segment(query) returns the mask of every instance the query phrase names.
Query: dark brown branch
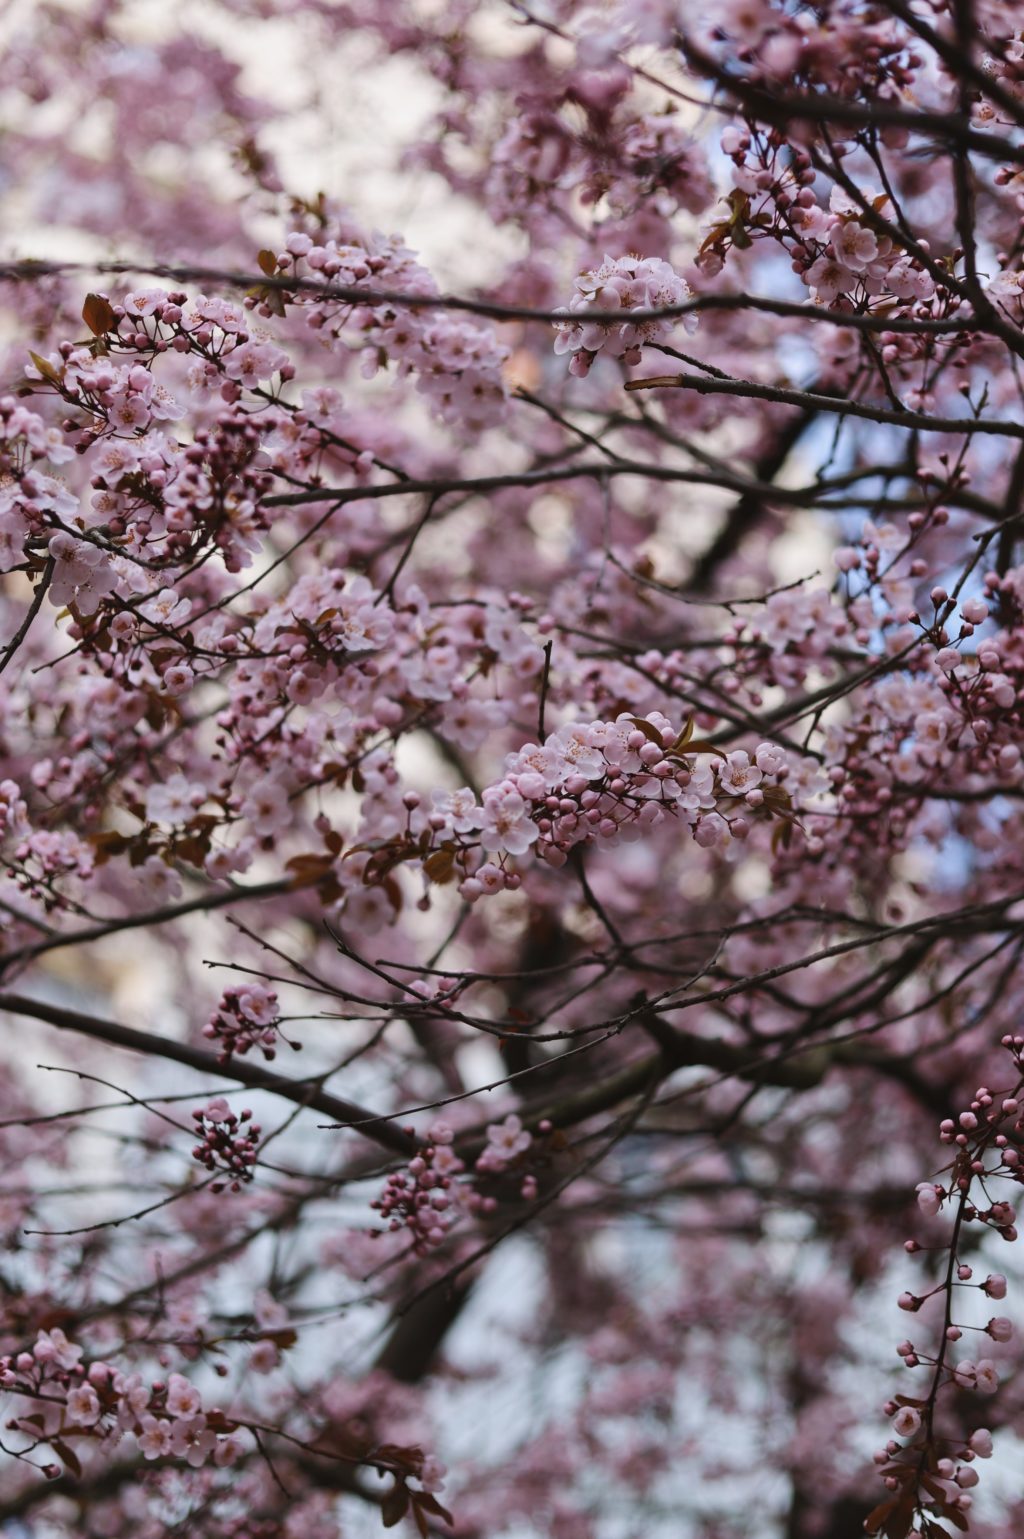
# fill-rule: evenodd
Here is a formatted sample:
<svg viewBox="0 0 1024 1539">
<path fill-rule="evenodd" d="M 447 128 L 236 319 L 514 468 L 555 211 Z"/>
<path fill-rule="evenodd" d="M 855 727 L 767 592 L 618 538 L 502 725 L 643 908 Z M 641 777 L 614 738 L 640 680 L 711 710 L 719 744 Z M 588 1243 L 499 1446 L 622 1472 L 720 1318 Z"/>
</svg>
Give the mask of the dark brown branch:
<svg viewBox="0 0 1024 1539">
<path fill-rule="evenodd" d="M 28 261 L 0 264 L 0 281 L 32 282 L 44 277 L 71 274 L 117 276 L 149 275 L 178 282 L 215 281 L 233 288 L 260 288 L 308 294 L 321 299 L 372 307 L 391 306 L 414 310 L 456 310 L 500 321 L 520 321 L 551 325 L 569 319 L 566 309 L 544 310 L 492 301 L 483 298 L 445 294 L 428 295 L 367 287 L 335 285 L 312 279 L 274 277 L 206 266 L 111 262 L 103 263 Z M 913 335 L 958 333 L 976 325 L 972 316 L 943 319 L 890 317 L 884 313 L 859 313 L 759 295 L 735 294 L 706 294 L 673 306 L 630 310 L 630 323 L 673 318 L 706 311 L 759 311 L 769 314 L 835 325 L 846 329 L 901 332 Z M 596 309 L 572 312 L 572 322 L 608 321 L 609 311 Z"/>
<path fill-rule="evenodd" d="M 214 1054 L 156 1035 L 19 995 L 0 992 L 0 1009 L 15 1015 L 31 1017 L 62 1030 L 69 1030 L 118 1048 L 175 1061 L 217 1079 L 230 1080 L 256 1090 L 263 1090 L 296 1104 L 318 1111 L 335 1120 L 355 1127 L 368 1138 L 391 1151 L 405 1155 L 416 1154 L 419 1142 L 386 1116 L 377 1115 L 355 1103 L 323 1091 L 313 1080 L 305 1082 L 267 1073 L 238 1059 L 222 1065 Z"/>
<path fill-rule="evenodd" d="M 723 394 L 748 399 L 757 399 L 912 429 L 919 431 L 971 435 L 978 433 L 1024 439 L 1024 425 L 967 418 L 934 417 L 911 411 L 900 413 L 887 409 L 813 393 L 759 384 L 749 381 L 722 381 L 701 376 L 678 374 L 626 381 L 625 389 L 631 392 L 659 388 L 686 388 L 703 395 Z M 615 467 L 602 467 L 602 474 L 614 473 Z"/>
<path fill-rule="evenodd" d="M 976 130 L 958 113 L 915 110 L 877 100 L 866 106 L 829 93 L 800 93 L 771 89 L 733 73 L 717 63 L 688 39 L 682 41 L 683 52 L 692 67 L 731 93 L 758 119 L 784 130 L 795 122 L 853 128 L 880 128 L 896 126 L 1002 162 L 1024 164 L 1024 146 L 1012 139 Z"/>
<path fill-rule="evenodd" d="M 0 675 L 4 672 L 26 637 L 31 626 L 40 609 L 52 578 L 55 563 L 53 557 L 49 557 L 34 590 L 33 598 L 17 631 L 8 644 L 0 658 Z"/>
<path fill-rule="evenodd" d="M 142 910 L 102 921 L 90 927 L 51 935 L 45 940 L 0 954 L 0 976 L 17 964 L 31 961 L 42 955 L 61 949 L 87 943 L 136 928 L 151 929 L 192 913 L 213 911 L 226 906 L 300 890 L 301 885 L 292 878 L 285 878 L 249 887 L 234 885 L 156 910 Z"/>
</svg>

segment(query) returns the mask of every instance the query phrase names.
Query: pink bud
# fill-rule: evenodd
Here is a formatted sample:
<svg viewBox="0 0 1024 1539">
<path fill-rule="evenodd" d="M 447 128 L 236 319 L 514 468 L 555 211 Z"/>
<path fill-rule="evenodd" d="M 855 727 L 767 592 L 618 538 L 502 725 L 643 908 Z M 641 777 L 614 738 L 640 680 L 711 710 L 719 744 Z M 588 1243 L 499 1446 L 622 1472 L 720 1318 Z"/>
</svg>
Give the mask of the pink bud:
<svg viewBox="0 0 1024 1539">
<path fill-rule="evenodd" d="M 918 1206 L 925 1216 L 934 1216 L 939 1212 L 941 1205 L 942 1189 L 937 1187 L 932 1183 L 919 1183 L 916 1189 Z"/>
</svg>

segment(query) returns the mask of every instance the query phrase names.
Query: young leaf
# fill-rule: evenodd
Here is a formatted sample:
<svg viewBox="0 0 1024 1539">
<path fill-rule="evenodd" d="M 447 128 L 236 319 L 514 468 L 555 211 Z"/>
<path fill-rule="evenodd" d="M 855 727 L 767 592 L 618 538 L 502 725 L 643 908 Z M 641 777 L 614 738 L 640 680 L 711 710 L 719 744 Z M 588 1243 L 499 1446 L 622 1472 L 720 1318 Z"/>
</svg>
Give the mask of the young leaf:
<svg viewBox="0 0 1024 1539">
<path fill-rule="evenodd" d="M 454 871 L 454 850 L 449 847 L 443 847 L 430 854 L 423 863 L 423 869 L 429 880 L 438 884 L 444 884 L 449 882 L 453 879 Z"/>
<path fill-rule="evenodd" d="M 78 1478 L 82 1476 L 82 1467 L 77 1455 L 62 1439 L 56 1438 L 51 1440 L 51 1445 L 71 1474 Z"/>
<path fill-rule="evenodd" d="M 83 305 L 82 318 L 95 336 L 103 336 L 116 327 L 116 318 L 111 304 L 104 296 L 89 292 Z"/>
<path fill-rule="evenodd" d="M 400 1482 L 395 1485 L 382 1501 L 381 1510 L 383 1525 L 387 1528 L 395 1526 L 407 1513 L 410 1503 L 410 1494 L 406 1485 Z"/>
<path fill-rule="evenodd" d="M 29 355 L 33 364 L 43 378 L 58 386 L 62 383 L 62 375 L 47 360 L 29 348 Z"/>
</svg>

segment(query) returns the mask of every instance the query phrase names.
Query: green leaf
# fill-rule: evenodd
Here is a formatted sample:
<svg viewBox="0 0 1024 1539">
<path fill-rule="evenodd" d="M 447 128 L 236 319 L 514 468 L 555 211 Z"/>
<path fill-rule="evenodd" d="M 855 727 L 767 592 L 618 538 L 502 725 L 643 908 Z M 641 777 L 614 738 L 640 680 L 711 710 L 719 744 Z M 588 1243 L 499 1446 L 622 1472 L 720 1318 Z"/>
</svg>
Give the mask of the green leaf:
<svg viewBox="0 0 1024 1539">
<path fill-rule="evenodd" d="M 269 287 L 257 285 L 245 291 L 247 296 L 266 306 L 271 313 L 282 317 L 286 315 L 286 304 L 281 291 L 276 287 Z"/>
</svg>

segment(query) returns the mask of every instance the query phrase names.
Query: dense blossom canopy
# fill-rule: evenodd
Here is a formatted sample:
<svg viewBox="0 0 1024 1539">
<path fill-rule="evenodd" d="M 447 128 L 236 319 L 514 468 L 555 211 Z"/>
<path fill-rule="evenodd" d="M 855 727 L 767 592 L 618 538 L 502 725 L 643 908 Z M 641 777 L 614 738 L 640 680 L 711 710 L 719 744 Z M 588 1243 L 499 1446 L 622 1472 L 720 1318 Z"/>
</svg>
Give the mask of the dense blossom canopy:
<svg viewBox="0 0 1024 1539">
<path fill-rule="evenodd" d="M 343 1539 L 387 1526 L 462 1539 L 828 1539 L 1019 1535 L 1023 1524 L 1015 1202 L 1024 1133 L 1024 13 L 1011 0 L 245 0 L 57 0 L 8 6 L 0 29 L 0 316 L 0 1012 L 0 1226 L 0 1527 L 21 1539 Z"/>
</svg>

